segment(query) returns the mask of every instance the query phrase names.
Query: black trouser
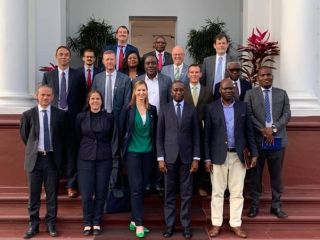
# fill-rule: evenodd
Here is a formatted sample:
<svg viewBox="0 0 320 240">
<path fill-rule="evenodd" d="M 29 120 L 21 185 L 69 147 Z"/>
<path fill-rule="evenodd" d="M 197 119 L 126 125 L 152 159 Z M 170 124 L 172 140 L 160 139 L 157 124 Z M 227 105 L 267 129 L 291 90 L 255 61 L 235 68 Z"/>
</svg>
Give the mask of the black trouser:
<svg viewBox="0 0 320 240">
<path fill-rule="evenodd" d="M 185 164 L 181 162 L 180 158 L 179 156 L 174 164 L 166 163 L 167 171 L 164 175 L 165 187 L 164 185 L 165 196 L 164 211 L 166 226 L 174 226 L 175 222 L 176 208 L 176 197 L 178 185 L 179 182 L 181 203 L 180 206 L 180 220 L 182 227 L 190 227 L 190 210 L 192 197 L 193 183 L 193 176 L 190 171 L 191 164 Z"/>
<path fill-rule="evenodd" d="M 34 170 L 28 174 L 29 198 L 29 205 L 28 207 L 30 220 L 30 224 L 33 228 L 40 224 L 39 212 L 41 201 L 42 183 L 44 186 L 46 197 L 46 204 L 47 212 L 45 217 L 45 221 L 47 225 L 55 224 L 56 220 L 57 212 L 57 202 L 58 180 L 58 170 L 54 161 L 53 153 L 49 153 L 45 156 L 38 154 Z"/>
<path fill-rule="evenodd" d="M 125 162 L 128 175 L 128 180 L 130 189 L 131 207 L 131 220 L 134 221 L 137 226 L 143 226 L 143 199 L 145 190 L 147 183 L 147 179 L 149 179 L 152 171 L 153 159 L 152 152 L 146 153 L 139 153 L 127 152 Z"/>
<path fill-rule="evenodd" d="M 271 208 L 277 208 L 281 207 L 281 202 L 280 198 L 283 191 L 282 176 L 282 165 L 284 154 L 284 148 L 278 151 L 268 150 L 259 150 L 259 155 L 256 167 L 252 169 L 252 180 L 251 178 L 252 186 L 251 196 L 252 198 L 252 207 L 259 207 L 259 199 L 261 195 L 262 189 L 262 176 L 265 163 L 267 161 L 270 179 L 272 195 L 272 201 Z"/>
<path fill-rule="evenodd" d="M 78 163 L 79 188 L 81 193 L 83 210 L 84 226 L 98 226 L 101 224 L 103 213 L 110 177 L 112 169 L 113 160 L 79 160 Z"/>
</svg>

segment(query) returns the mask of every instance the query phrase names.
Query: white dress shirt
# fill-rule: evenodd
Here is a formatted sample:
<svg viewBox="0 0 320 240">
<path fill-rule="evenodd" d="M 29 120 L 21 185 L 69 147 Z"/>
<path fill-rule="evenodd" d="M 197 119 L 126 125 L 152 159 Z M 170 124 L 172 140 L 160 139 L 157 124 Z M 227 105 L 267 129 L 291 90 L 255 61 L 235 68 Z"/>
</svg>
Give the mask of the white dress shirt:
<svg viewBox="0 0 320 240">
<path fill-rule="evenodd" d="M 158 75 L 156 75 L 154 79 L 149 79 L 146 73 L 145 79 L 146 85 L 147 83 L 148 91 L 148 99 L 150 104 L 154 105 L 157 109 L 157 113 L 159 114 L 160 106 L 160 97 L 159 86 Z"/>
</svg>

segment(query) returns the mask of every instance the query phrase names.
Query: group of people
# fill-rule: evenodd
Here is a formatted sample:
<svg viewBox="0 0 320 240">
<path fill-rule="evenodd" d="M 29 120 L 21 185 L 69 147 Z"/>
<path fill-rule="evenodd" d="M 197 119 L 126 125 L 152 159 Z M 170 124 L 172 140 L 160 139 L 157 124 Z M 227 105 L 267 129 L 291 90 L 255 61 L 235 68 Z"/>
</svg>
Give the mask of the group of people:
<svg viewBox="0 0 320 240">
<path fill-rule="evenodd" d="M 21 137 L 26 146 L 25 155 L 25 169 L 27 173 L 29 190 L 29 227 L 23 238 L 31 238 L 39 232 L 39 214 L 42 183 L 46 193 L 47 212 L 45 222 L 50 236 L 55 237 L 58 233 L 56 227 L 58 182 L 63 168 L 67 181 L 68 197 L 76 197 L 79 189 L 82 199 L 84 225 L 83 236 L 102 234 L 101 226 L 110 176 L 115 162 L 120 161 L 128 178 L 131 204 L 131 216 L 128 227 L 139 238 L 143 238 L 151 230 L 143 224 L 143 204 L 145 192 L 154 190 L 164 195 L 164 211 L 165 229 L 162 237 L 169 238 L 174 234 L 176 220 L 176 194 L 180 193 L 180 220 L 183 236 L 187 239 L 192 237 L 190 212 L 194 183 L 203 197 L 211 193 L 211 226 L 208 231 L 210 237 L 219 236 L 223 220 L 223 206 L 226 188 L 230 193 L 230 230 L 240 238 L 248 237 L 241 226 L 244 181 L 247 169 L 251 169 L 252 203 L 248 216 L 255 217 L 259 212 L 259 200 L 261 193 L 262 172 L 266 160 L 270 175 L 272 195 L 271 213 L 280 218 L 288 217 L 281 207 L 281 196 L 283 189 L 281 174 L 285 147 L 287 143 L 286 126 L 290 118 L 290 108 L 288 96 L 284 90 L 272 87 L 273 77 L 271 67 L 260 67 L 257 78 L 259 86 L 252 89 L 251 83 L 241 77 L 241 63 L 227 53 L 229 45 L 228 37 L 224 34 L 217 35 L 212 43 L 217 55 L 205 58 L 202 65 L 184 63 L 184 49 L 178 45 L 174 47 L 171 54 L 165 51 L 166 42 L 164 36 L 156 36 L 154 43 L 155 50 L 140 57 L 138 49 L 127 43 L 129 31 L 125 26 L 120 26 L 116 32 L 117 44 L 105 47 L 102 59 L 104 72 L 95 67 L 95 53 L 90 48 L 83 51 L 84 66 L 76 70 L 70 67 L 71 51 L 65 46 L 58 47 L 55 55 L 58 65 L 57 69 L 44 74 L 42 85 L 36 91 L 38 105 L 22 114 L 20 129 Z"/>
</svg>

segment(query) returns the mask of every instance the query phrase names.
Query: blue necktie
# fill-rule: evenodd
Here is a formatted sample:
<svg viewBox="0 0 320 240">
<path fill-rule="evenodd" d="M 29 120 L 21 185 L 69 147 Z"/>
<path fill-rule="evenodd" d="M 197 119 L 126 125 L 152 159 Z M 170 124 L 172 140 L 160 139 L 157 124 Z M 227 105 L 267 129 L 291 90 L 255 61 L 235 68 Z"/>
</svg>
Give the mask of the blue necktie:
<svg viewBox="0 0 320 240">
<path fill-rule="evenodd" d="M 181 104 L 179 103 L 176 104 L 177 108 L 177 118 L 179 128 L 181 125 L 182 116 L 181 115 L 181 106 L 180 108 Z"/>
<path fill-rule="evenodd" d="M 265 102 L 265 108 L 266 122 L 270 123 L 271 121 L 271 110 L 270 105 L 269 94 L 269 90 L 263 90 L 265 94 L 264 100 Z"/>
<path fill-rule="evenodd" d="M 62 109 L 66 109 L 67 105 L 67 91 L 66 93 L 67 89 L 66 84 L 65 72 L 62 72 L 61 82 L 60 93 L 60 108 Z"/>
<path fill-rule="evenodd" d="M 215 84 L 219 83 L 222 79 L 222 64 L 223 58 L 220 56 L 218 59 L 218 63 L 217 70 L 215 76 L 213 87 L 213 92 L 214 90 Z"/>
<path fill-rule="evenodd" d="M 44 138 L 44 150 L 47 151 L 45 152 L 50 151 L 50 142 L 49 125 L 47 111 L 48 110 L 42 110 L 44 114 L 43 117 L 43 122 Z"/>
</svg>

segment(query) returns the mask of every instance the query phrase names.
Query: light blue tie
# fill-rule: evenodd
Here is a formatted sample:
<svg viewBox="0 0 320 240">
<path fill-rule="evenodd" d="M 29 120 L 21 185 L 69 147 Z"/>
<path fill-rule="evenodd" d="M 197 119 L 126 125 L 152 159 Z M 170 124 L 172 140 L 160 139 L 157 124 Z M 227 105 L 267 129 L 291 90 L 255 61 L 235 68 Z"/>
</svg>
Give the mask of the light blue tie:
<svg viewBox="0 0 320 240">
<path fill-rule="evenodd" d="M 218 63 L 217 70 L 215 76 L 213 87 L 213 92 L 214 90 L 215 84 L 219 83 L 222 79 L 222 64 L 223 58 L 220 56 L 218 59 Z"/>
<path fill-rule="evenodd" d="M 267 123 L 271 123 L 271 112 L 270 103 L 269 94 L 269 90 L 263 90 L 265 94 L 264 100 L 265 102 L 265 109 L 266 121 Z"/>
</svg>

